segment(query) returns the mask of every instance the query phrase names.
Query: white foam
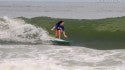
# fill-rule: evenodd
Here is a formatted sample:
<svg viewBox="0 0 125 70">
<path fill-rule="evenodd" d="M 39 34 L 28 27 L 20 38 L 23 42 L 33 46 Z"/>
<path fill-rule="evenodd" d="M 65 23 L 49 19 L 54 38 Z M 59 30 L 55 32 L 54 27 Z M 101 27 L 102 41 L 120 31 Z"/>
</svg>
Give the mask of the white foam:
<svg viewBox="0 0 125 70">
<path fill-rule="evenodd" d="M 35 60 L 31 60 L 19 59 L 21 60 L 16 59 L 16 61 L 11 61 L 13 60 L 9 61 L 4 62 L 6 63 L 1 63 L 0 65 L 0 69 L 3 70 L 63 70 L 65 69 L 61 68 L 61 66 L 57 65 L 52 62 L 48 60 L 49 61 L 46 60 L 39 62 Z M 41 60 L 42 60 L 42 59 L 41 58 Z"/>
<path fill-rule="evenodd" d="M 48 36 L 48 32 L 43 29 L 30 24 L 28 24 L 22 20 L 20 19 L 11 19 L 7 17 L 3 17 L 2 19 L 4 19 L 0 21 L 0 40 L 4 40 L 11 41 L 9 40 L 13 41 L 26 42 L 36 42 L 40 40 L 41 40 L 41 42 L 49 40 L 49 39 L 52 37 Z"/>
<path fill-rule="evenodd" d="M 96 50 L 82 47 L 74 46 L 63 46 L 45 45 L 2 45 L 4 46 L 0 46 L 1 49 L 0 50 L 1 51 L 0 56 L 4 59 L 1 59 L 0 64 L 0 70 L 123 70 L 125 69 L 124 65 L 125 66 L 124 58 L 125 58 L 124 52 L 125 50 Z M 5 50 L 2 50 L 3 49 Z"/>
<path fill-rule="evenodd" d="M 7 62 L 9 63 L 4 63 L 0 64 L 0 69 L 3 70 L 125 70 L 125 67 L 123 66 L 109 66 L 111 67 L 103 66 L 99 66 L 95 67 L 89 66 L 62 66 L 51 63 L 53 62 L 44 63 L 40 63 L 40 64 L 36 62 L 33 62 L 33 59 L 32 61 L 28 61 L 28 63 L 25 62 L 24 64 L 22 61 L 18 61 L 13 63 Z"/>
</svg>

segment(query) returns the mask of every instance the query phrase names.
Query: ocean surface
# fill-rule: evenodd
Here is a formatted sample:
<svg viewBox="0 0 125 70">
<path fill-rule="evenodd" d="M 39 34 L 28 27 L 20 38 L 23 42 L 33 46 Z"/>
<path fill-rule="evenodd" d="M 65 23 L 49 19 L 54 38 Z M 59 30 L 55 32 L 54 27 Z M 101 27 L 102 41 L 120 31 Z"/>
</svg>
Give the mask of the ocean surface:
<svg viewBox="0 0 125 70">
<path fill-rule="evenodd" d="M 102 7 L 104 7 L 104 4 L 78 4 L 74 3 L 70 5 L 71 4 L 66 3 L 64 4 L 56 3 L 58 4 L 52 3 L 53 4 L 43 3 L 28 3 L 26 2 L 22 4 L 22 2 L 12 2 L 4 3 L 0 2 L 0 17 L 1 15 L 0 22 L 0 70 L 125 70 L 125 49 L 104 50 L 100 50 L 88 48 L 86 48 L 83 46 L 66 46 L 54 45 L 49 41 L 52 39 L 56 39 L 50 36 L 49 36 L 47 31 L 46 31 L 42 28 L 34 26 L 29 23 L 27 23 L 23 20 L 15 18 L 15 19 L 12 17 L 18 17 L 23 16 L 27 17 L 44 16 L 56 17 L 56 18 L 60 17 L 61 18 L 74 18 L 72 19 L 78 18 L 76 19 L 85 18 L 89 19 L 91 18 L 95 18 L 93 19 L 108 17 L 123 16 L 125 15 L 124 11 L 124 5 L 122 4 L 111 4 L 111 7 L 112 8 L 106 6 L 110 4 L 106 4 L 104 10 Z M 99 9 L 94 9 L 93 7 L 97 7 Z M 99 5 L 100 6 L 95 6 L 95 5 Z M 108 9 L 106 11 L 105 9 L 106 8 Z M 89 13 L 90 14 L 85 14 L 85 13 Z M 93 12 L 95 13 L 97 14 L 93 14 Z M 107 13 L 107 14 L 104 13 L 108 12 Z"/>
<path fill-rule="evenodd" d="M 0 4 L 0 16 L 18 17 L 23 16 L 23 17 L 27 17 L 31 18 L 32 17 L 45 16 L 57 18 L 62 18 L 79 19 L 98 19 L 103 18 L 116 17 L 125 16 L 125 4 L 123 3 L 89 3 L 69 2 L 40 2 L 21 1 L 17 2 L 19 1 L 1 1 Z"/>
</svg>

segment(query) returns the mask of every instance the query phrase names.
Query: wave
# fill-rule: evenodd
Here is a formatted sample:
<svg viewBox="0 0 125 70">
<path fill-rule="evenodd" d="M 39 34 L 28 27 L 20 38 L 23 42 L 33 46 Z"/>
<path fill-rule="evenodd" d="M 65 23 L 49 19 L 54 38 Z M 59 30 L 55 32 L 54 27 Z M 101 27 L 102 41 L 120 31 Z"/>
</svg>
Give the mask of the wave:
<svg viewBox="0 0 125 70">
<path fill-rule="evenodd" d="M 98 50 L 81 47 L 75 47 L 64 46 L 46 45 L 3 45 L 1 46 L 0 47 L 0 56 L 1 54 L 0 61 L 0 69 L 3 70 L 123 70 L 125 69 L 124 64 L 125 66 L 125 59 L 124 61 L 125 56 L 124 52 L 125 50 Z"/>
<path fill-rule="evenodd" d="M 53 38 L 49 36 L 47 31 L 46 31 L 43 29 L 27 23 L 23 20 L 18 18 L 13 19 L 6 17 L 4 17 L 0 19 L 0 43 L 25 43 L 23 44 L 30 43 L 39 43 L 44 44 L 42 43 L 46 44 L 44 43 L 49 43 L 50 38 Z"/>
<path fill-rule="evenodd" d="M 61 20 L 65 21 L 65 29 L 67 36 L 68 34 L 68 39 L 65 40 L 69 40 L 72 41 L 72 45 L 82 46 L 97 49 L 124 49 L 125 43 L 124 44 L 125 40 L 125 23 L 124 25 L 125 21 L 124 22 L 125 18 L 125 17 L 108 18 L 104 19 L 97 19 L 93 20 L 95 19 L 90 20 L 82 19 L 81 20 L 77 19 L 63 19 L 59 18 L 43 17 L 39 17 L 29 18 L 21 17 L 23 20 L 34 25 L 39 26 L 46 29 L 50 34 L 54 36 L 54 32 L 53 32 L 49 29 L 56 23 Z M 63 39 L 65 39 L 64 37 Z"/>
</svg>

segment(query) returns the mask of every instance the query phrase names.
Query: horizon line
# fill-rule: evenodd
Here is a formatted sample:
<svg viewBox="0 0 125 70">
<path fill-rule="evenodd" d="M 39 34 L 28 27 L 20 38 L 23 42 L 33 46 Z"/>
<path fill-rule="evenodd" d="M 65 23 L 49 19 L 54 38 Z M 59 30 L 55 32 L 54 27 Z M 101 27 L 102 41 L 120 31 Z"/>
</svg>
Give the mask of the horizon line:
<svg viewBox="0 0 125 70">
<path fill-rule="evenodd" d="M 25 1 L 27 0 L 23 1 L 18 1 L 14 0 L 10 1 L 6 0 L 2 1 L 4 0 L 0 0 L 0 2 L 3 1 L 4 2 L 8 1 L 9 2 L 14 2 L 12 1 L 19 2 L 76 2 L 89 3 L 123 3 L 125 1 L 121 2 L 122 1 L 114 2 L 116 1 L 112 2 L 102 2 L 94 1 L 96 2 L 92 1 L 91 2 L 89 1 Z"/>
</svg>

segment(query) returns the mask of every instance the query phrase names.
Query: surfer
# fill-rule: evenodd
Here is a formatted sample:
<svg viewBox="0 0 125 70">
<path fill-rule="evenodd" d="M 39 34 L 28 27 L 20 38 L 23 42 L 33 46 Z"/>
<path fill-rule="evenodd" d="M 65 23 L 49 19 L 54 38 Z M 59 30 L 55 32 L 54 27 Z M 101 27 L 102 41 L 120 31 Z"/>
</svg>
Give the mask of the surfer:
<svg viewBox="0 0 125 70">
<path fill-rule="evenodd" d="M 64 37 L 67 38 L 67 34 L 66 36 L 64 26 L 64 21 L 59 21 L 59 22 L 55 24 L 55 26 L 51 29 L 52 31 L 55 30 L 55 37 L 59 39 L 61 39 L 61 35 L 63 32 Z"/>
</svg>

